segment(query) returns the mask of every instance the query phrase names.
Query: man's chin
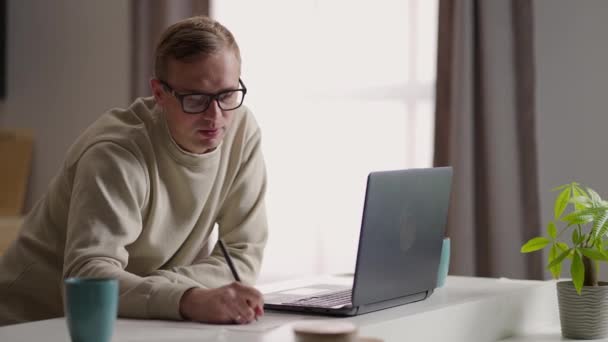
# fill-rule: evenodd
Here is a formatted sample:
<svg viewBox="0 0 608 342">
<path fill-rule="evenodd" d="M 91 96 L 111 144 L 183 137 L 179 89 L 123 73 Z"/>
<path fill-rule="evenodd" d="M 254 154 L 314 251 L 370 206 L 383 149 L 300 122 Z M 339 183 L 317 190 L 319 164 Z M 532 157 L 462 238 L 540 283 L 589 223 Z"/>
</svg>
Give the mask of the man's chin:
<svg viewBox="0 0 608 342">
<path fill-rule="evenodd" d="M 198 134 L 193 138 L 192 144 L 197 154 L 207 153 L 212 151 L 216 149 L 220 144 L 223 138 L 223 134 L 219 134 L 211 138 L 207 137 L 202 134 Z"/>
<path fill-rule="evenodd" d="M 195 153 L 201 154 L 208 153 L 214 151 L 219 145 L 220 141 L 215 142 L 217 141 L 209 142 L 211 141 L 206 141 L 202 144 L 199 142 L 196 149 L 198 151 Z"/>
<path fill-rule="evenodd" d="M 216 150 L 218 145 L 213 145 L 215 146 L 210 146 L 206 148 L 206 149 L 203 153 L 203 154 L 212 152 Z"/>
</svg>

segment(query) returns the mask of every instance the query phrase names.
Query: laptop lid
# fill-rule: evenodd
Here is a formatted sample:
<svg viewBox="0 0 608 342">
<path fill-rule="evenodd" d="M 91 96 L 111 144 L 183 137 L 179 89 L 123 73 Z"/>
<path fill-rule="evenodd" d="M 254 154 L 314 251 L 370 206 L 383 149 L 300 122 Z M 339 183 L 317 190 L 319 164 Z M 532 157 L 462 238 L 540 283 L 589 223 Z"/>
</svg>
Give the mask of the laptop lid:
<svg viewBox="0 0 608 342">
<path fill-rule="evenodd" d="M 358 249 L 352 300 L 353 306 L 380 302 L 426 291 L 432 291 L 436 285 L 437 273 L 447 217 L 451 187 L 452 167 L 434 168 L 373 172 L 369 174 Z"/>
</svg>

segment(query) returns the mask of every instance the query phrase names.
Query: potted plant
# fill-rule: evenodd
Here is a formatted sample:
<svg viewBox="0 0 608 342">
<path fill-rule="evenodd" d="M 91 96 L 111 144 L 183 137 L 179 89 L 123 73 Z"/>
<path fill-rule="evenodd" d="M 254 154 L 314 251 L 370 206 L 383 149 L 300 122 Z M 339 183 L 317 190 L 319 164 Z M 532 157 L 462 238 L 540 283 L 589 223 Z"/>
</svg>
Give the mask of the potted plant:
<svg viewBox="0 0 608 342">
<path fill-rule="evenodd" d="M 608 202 L 604 200 L 593 190 L 574 182 L 552 189 L 559 192 L 555 200 L 553 220 L 547 224 L 546 237 L 535 237 L 526 242 L 521 248 L 522 254 L 549 248 L 548 268 L 555 279 L 559 279 L 561 273 L 563 260 L 568 259 L 572 261 L 570 271 L 572 280 L 557 282 L 557 289 L 562 335 L 567 338 L 582 339 L 595 339 L 608 336 L 608 283 L 598 282 L 599 262 L 608 260 L 608 246 L 605 242 L 608 231 Z"/>
</svg>

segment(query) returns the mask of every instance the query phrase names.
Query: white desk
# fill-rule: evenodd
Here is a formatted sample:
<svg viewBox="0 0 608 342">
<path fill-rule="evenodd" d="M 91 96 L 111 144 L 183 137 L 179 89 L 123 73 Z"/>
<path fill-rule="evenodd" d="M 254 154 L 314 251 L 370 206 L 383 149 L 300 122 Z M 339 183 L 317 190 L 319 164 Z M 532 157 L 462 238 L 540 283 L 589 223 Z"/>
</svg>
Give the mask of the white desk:
<svg viewBox="0 0 608 342">
<path fill-rule="evenodd" d="M 559 325 L 554 282 L 548 282 L 482 278 L 449 277 L 445 288 L 436 290 L 432 296 L 424 301 L 350 318 L 325 318 L 318 316 L 268 313 L 259 322 L 248 326 L 206 325 L 187 322 L 154 321 L 118 319 L 112 342 L 143 341 L 218 341 L 278 341 L 285 342 L 294 341 L 291 325 L 294 321 L 304 319 L 346 319 L 359 326 L 359 335 L 382 338 L 386 341 L 514 341 L 532 341 L 526 336 L 540 336 L 543 341 L 560 340 Z M 0 342 L 32 341 L 61 342 L 70 341 L 65 320 L 59 318 L 49 320 L 10 326 L 0 328 Z M 261 292 L 306 285 L 305 281 L 296 282 L 292 281 L 260 286 Z M 326 277 L 322 280 L 337 283 L 349 283 L 351 279 Z M 548 333 L 538 332 L 541 327 L 552 327 Z"/>
</svg>

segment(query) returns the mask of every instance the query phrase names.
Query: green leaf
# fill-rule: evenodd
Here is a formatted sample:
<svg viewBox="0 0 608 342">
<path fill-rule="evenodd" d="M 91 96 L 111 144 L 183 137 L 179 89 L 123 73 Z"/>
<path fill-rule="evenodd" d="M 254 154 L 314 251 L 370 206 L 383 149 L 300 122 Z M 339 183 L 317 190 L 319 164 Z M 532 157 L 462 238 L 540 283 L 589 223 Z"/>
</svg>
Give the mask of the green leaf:
<svg viewBox="0 0 608 342">
<path fill-rule="evenodd" d="M 600 206 L 593 208 L 589 208 L 583 209 L 589 211 L 589 213 L 593 214 L 597 217 L 596 218 L 602 215 L 607 212 L 608 212 L 608 207 L 604 206 Z"/>
<path fill-rule="evenodd" d="M 557 235 L 557 230 L 556 226 L 554 222 L 550 222 L 547 226 L 547 232 L 549 236 L 553 239 L 555 239 Z"/>
<path fill-rule="evenodd" d="M 583 225 L 588 223 L 593 222 L 598 220 L 600 216 L 608 212 L 608 208 L 600 207 L 595 207 L 591 208 L 586 208 L 581 210 L 575 211 L 561 218 L 561 220 L 566 222 L 570 225 Z"/>
<path fill-rule="evenodd" d="M 601 241 L 604 236 L 608 235 L 608 210 L 601 215 L 594 223 L 594 226 L 592 230 L 592 234 L 594 233 L 596 234 L 591 236 L 597 241 Z"/>
<path fill-rule="evenodd" d="M 579 183 L 575 182 L 574 182 L 570 184 L 573 189 L 574 189 L 583 196 L 589 197 L 589 196 L 585 191 L 580 185 Z"/>
<path fill-rule="evenodd" d="M 579 243 L 580 235 L 577 229 L 574 229 L 572 233 L 572 237 L 571 238 L 574 245 L 577 245 Z"/>
<path fill-rule="evenodd" d="M 560 248 L 556 245 L 558 244 L 553 244 L 550 250 L 549 257 L 549 264 L 550 264 L 559 256 Z M 549 268 L 549 269 L 554 279 L 558 279 L 559 278 L 561 274 L 561 270 L 562 266 L 560 262 Z"/>
<path fill-rule="evenodd" d="M 577 185 L 573 185 L 572 188 L 572 197 L 571 201 L 574 201 L 574 210 L 580 210 L 582 209 L 591 207 L 591 200 L 589 200 L 589 195 L 582 189 Z"/>
<path fill-rule="evenodd" d="M 608 210 L 606 210 L 602 213 L 597 215 L 598 216 L 594 222 L 593 227 L 591 231 L 591 235 L 593 239 L 597 239 L 597 238 L 602 236 L 605 232 L 606 231 L 602 232 L 603 229 L 604 231 L 604 227 L 608 221 Z"/>
<path fill-rule="evenodd" d="M 562 251 L 566 251 L 569 250 L 569 246 L 566 243 L 562 242 L 557 242 L 556 244 Z"/>
<path fill-rule="evenodd" d="M 560 254 L 558 257 L 553 259 L 553 261 L 551 261 L 547 267 L 549 269 L 550 269 L 561 263 L 570 253 L 572 251 L 569 249 Z"/>
<path fill-rule="evenodd" d="M 582 196 L 573 196 L 569 201 L 569 202 L 574 204 L 575 208 L 575 210 L 581 210 L 587 208 L 591 208 L 593 207 L 593 203 L 588 197 Z"/>
<path fill-rule="evenodd" d="M 555 201 L 554 212 L 554 216 L 555 220 L 559 219 L 566 208 L 569 200 L 571 191 L 570 187 L 568 187 L 561 191 L 561 192 L 558 196 Z"/>
<path fill-rule="evenodd" d="M 579 236 L 579 244 L 581 244 L 580 248 L 581 247 L 588 247 L 588 241 L 589 237 L 588 234 L 584 234 L 583 232 L 583 234 Z"/>
<path fill-rule="evenodd" d="M 601 198 L 597 192 L 590 188 L 588 188 L 586 189 L 589 194 L 594 206 L 601 206 L 602 199 Z"/>
<path fill-rule="evenodd" d="M 596 216 L 600 214 L 602 214 L 608 210 L 608 208 L 600 207 L 592 207 L 590 208 L 584 208 L 580 210 L 573 211 L 571 214 L 584 215 L 589 215 Z"/>
<path fill-rule="evenodd" d="M 569 214 L 563 217 L 561 220 L 568 223 L 570 225 L 580 225 L 588 223 L 593 221 L 595 217 L 591 214 L 590 214 L 583 211 L 588 210 L 590 209 L 586 209 L 582 211 L 576 211 Z"/>
<path fill-rule="evenodd" d="M 572 262 L 571 267 L 571 274 L 574 285 L 577 292 L 580 296 L 582 288 L 584 279 L 584 267 L 582 259 L 580 256 L 580 254 L 575 251 Z"/>
<path fill-rule="evenodd" d="M 568 245 L 566 243 L 562 242 L 557 242 L 556 244 L 561 251 L 566 252 L 570 251 L 570 249 Z M 569 259 L 572 259 L 572 257 L 571 253 L 569 253 L 565 256 Z"/>
<path fill-rule="evenodd" d="M 608 261 L 608 257 L 604 254 L 603 253 L 591 248 L 579 248 L 580 252 L 585 256 L 593 260 L 604 261 Z"/>
<path fill-rule="evenodd" d="M 608 236 L 608 220 L 600 229 L 598 232 L 596 239 L 600 239 L 605 236 Z"/>
<path fill-rule="evenodd" d="M 548 244 L 550 243 L 550 240 L 544 237 L 536 237 L 531 239 L 522 246 L 520 250 L 521 253 L 527 253 L 539 250 L 543 248 Z"/>
<path fill-rule="evenodd" d="M 552 188 L 551 191 L 558 191 L 563 190 L 563 189 L 572 187 L 572 184 L 575 184 L 573 183 L 571 184 L 566 184 Z"/>
<path fill-rule="evenodd" d="M 576 182 L 573 182 L 569 184 L 571 188 L 573 191 L 576 190 L 580 192 L 584 192 L 584 191 L 580 184 Z"/>
</svg>

